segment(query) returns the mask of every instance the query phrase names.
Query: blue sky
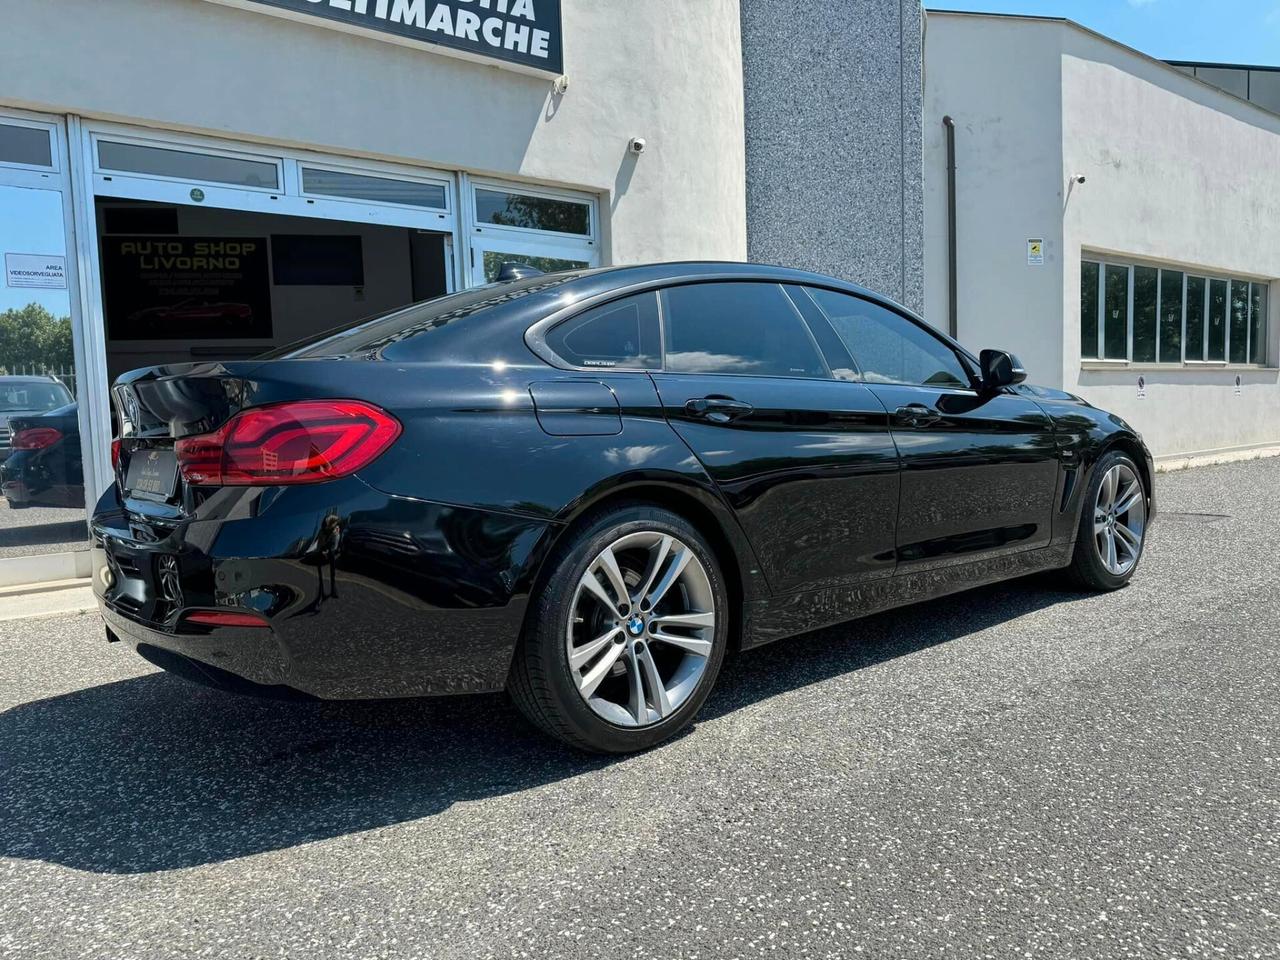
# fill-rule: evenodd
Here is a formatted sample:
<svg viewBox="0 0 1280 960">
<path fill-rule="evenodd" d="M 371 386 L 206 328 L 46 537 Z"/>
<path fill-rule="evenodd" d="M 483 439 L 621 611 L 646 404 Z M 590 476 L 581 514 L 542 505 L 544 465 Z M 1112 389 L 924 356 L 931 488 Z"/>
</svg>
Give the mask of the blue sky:
<svg viewBox="0 0 1280 960">
<path fill-rule="evenodd" d="M 1066 17 L 1159 59 L 1194 60 L 1280 66 L 1280 0 L 925 0 L 928 9 L 951 9 Z"/>
</svg>

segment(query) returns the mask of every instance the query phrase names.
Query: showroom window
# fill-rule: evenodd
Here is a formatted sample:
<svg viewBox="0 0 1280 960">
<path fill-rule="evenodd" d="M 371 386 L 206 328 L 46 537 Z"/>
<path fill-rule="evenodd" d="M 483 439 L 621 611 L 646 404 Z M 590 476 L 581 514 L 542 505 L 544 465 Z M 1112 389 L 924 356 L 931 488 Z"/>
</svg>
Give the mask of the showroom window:
<svg viewBox="0 0 1280 960">
<path fill-rule="evenodd" d="M 523 264 L 547 273 L 586 268 L 600 264 L 597 246 L 597 215 L 595 201 L 587 196 L 541 188 L 537 190 L 491 182 L 477 182 L 465 177 L 470 195 L 471 237 L 470 283 L 494 283 L 507 263 Z"/>
<path fill-rule="evenodd" d="M 204 181 L 235 186 L 274 190 L 280 187 L 279 161 L 255 159 L 155 145 L 100 139 L 97 143 L 99 168 L 104 171 L 115 171 L 185 181 Z"/>
<path fill-rule="evenodd" d="M 19 120 L 6 118 L 4 122 L 0 122 L 0 164 L 31 168 L 54 168 L 53 131 L 45 124 L 24 122 Z"/>
<path fill-rule="evenodd" d="M 1266 360 L 1266 349 L 1269 284 L 1240 278 L 1202 275 L 1157 266 L 1084 260 L 1081 269 L 1081 359 L 1161 363 L 1205 362 L 1262 365 Z"/>
</svg>

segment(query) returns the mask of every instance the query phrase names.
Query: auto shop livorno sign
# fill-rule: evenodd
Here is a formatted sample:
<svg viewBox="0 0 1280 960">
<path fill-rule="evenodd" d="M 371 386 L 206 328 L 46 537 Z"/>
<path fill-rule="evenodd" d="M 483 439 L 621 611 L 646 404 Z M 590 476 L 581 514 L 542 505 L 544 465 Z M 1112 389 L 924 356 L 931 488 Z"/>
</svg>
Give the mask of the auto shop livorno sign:
<svg viewBox="0 0 1280 960">
<path fill-rule="evenodd" d="M 563 45 L 560 0 L 212 0 L 219 3 L 307 22 L 317 22 L 401 43 L 424 44 L 441 52 L 554 74 L 563 73 Z"/>
</svg>

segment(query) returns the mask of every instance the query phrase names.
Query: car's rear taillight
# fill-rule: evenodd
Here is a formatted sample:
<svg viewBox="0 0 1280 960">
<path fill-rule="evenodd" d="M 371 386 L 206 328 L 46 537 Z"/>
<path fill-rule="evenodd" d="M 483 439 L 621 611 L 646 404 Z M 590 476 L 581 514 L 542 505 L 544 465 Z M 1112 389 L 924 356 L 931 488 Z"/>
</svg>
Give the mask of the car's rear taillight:
<svg viewBox="0 0 1280 960">
<path fill-rule="evenodd" d="M 121 442 L 119 438 L 114 438 L 111 442 L 111 462 L 113 471 L 119 471 L 121 449 Z"/>
<path fill-rule="evenodd" d="M 182 476 L 189 484 L 212 486 L 276 485 L 316 483 L 350 475 L 370 464 L 388 448 L 402 432 L 399 422 L 380 408 L 364 402 L 347 400 L 320 400 L 291 402 L 243 410 L 214 433 L 180 439 L 174 447 Z"/>
<path fill-rule="evenodd" d="M 13 435 L 11 442 L 11 448 L 15 450 L 37 450 L 47 448 L 60 441 L 64 435 L 58 430 L 51 427 L 35 427 L 20 430 Z"/>
</svg>

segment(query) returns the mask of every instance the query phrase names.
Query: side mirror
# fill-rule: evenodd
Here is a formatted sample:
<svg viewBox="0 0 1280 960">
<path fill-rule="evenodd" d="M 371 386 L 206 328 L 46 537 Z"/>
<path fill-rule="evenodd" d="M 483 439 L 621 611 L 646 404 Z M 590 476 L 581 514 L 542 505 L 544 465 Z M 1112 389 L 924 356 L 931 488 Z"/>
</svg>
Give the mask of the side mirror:
<svg viewBox="0 0 1280 960">
<path fill-rule="evenodd" d="M 995 390 L 1025 382 L 1027 375 L 1019 360 L 1012 354 L 1005 351 L 987 349 L 981 352 L 980 359 L 983 387 L 988 390 Z"/>
</svg>

